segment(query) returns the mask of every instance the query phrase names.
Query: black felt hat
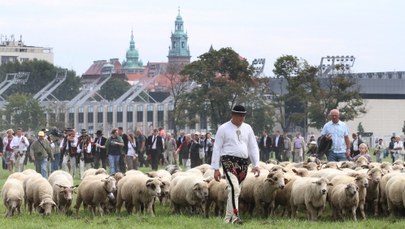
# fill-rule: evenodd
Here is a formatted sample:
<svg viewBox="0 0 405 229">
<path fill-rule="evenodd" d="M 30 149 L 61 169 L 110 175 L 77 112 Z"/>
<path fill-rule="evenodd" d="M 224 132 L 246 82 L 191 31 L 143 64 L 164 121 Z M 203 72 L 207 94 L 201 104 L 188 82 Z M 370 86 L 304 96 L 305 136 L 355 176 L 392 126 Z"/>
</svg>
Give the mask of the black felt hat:
<svg viewBox="0 0 405 229">
<path fill-rule="evenodd" d="M 244 114 L 248 113 L 247 112 L 244 106 L 240 105 L 235 105 L 232 110 L 232 113 Z"/>
</svg>

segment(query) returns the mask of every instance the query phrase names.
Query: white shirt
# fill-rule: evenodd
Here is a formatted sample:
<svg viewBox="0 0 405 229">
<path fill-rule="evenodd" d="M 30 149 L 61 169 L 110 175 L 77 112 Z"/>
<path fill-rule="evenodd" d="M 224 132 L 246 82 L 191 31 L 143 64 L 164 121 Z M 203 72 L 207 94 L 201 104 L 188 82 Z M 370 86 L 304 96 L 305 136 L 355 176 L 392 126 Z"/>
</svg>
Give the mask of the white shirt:
<svg viewBox="0 0 405 229">
<path fill-rule="evenodd" d="M 92 148 L 91 144 L 88 144 L 87 147 L 86 153 L 91 153 Z M 82 149 L 81 148 L 81 144 L 79 144 L 77 148 L 77 153 L 81 153 Z"/>
<path fill-rule="evenodd" d="M 24 136 L 23 135 L 19 137 L 17 136 L 18 135 L 14 136 L 10 144 L 10 147 L 15 150 L 20 151 L 27 151 L 27 147 L 29 146 L 29 143 L 28 139 Z"/>
<path fill-rule="evenodd" d="M 78 138 L 76 137 L 74 137 L 74 141 L 70 143 L 72 144 L 70 144 L 71 146 L 72 147 L 77 147 L 78 143 Z M 64 142 L 65 138 L 63 138 L 60 143 L 60 149 L 63 150 Z M 65 149 L 65 150 L 69 150 L 68 145 L 67 143 Z"/>
<path fill-rule="evenodd" d="M 359 151 L 359 147 L 357 146 L 359 146 L 358 142 L 358 138 L 354 140 L 352 144 L 353 144 L 353 151 Z"/>
<path fill-rule="evenodd" d="M 279 135 L 277 135 L 275 139 L 275 144 L 274 142 L 276 148 L 277 146 L 278 148 Z"/>
<path fill-rule="evenodd" d="M 259 160 L 259 151 L 258 146 L 254 132 L 249 124 L 243 123 L 239 128 L 230 121 L 228 121 L 220 126 L 215 137 L 215 142 L 213 147 L 213 151 L 211 167 L 214 169 L 219 169 L 220 165 L 220 157 L 225 155 L 238 157 L 246 159 L 249 157 L 253 165 L 254 166 L 258 166 Z"/>
<path fill-rule="evenodd" d="M 136 147 L 136 143 L 134 141 L 133 145 L 129 140 L 128 142 L 128 146 L 127 144 L 128 148 L 127 155 L 130 156 L 136 157 L 139 155 L 137 155 L 134 147 Z"/>
</svg>

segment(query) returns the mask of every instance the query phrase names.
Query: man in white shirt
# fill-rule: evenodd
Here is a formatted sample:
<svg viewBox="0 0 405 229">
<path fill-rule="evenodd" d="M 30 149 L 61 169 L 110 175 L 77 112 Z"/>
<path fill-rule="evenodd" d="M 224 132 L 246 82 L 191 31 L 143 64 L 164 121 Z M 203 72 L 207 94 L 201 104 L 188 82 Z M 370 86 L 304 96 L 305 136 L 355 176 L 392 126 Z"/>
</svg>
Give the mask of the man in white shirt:
<svg viewBox="0 0 405 229">
<path fill-rule="evenodd" d="M 256 174 L 256 176 L 260 175 L 259 162 L 259 151 L 258 146 L 254 132 L 249 124 L 244 123 L 246 112 L 245 108 L 241 105 L 236 105 L 232 110 L 232 115 L 231 120 L 223 124 L 219 127 L 215 137 L 215 145 L 214 143 L 211 167 L 215 170 L 214 177 L 216 181 L 220 181 L 221 175 L 219 168 L 223 167 L 225 176 L 228 184 L 228 197 L 226 210 L 226 214 L 224 220 L 227 223 L 242 224 L 238 212 L 238 202 L 241 182 L 245 179 L 248 168 L 248 157 L 253 165 L 252 172 Z"/>
<path fill-rule="evenodd" d="M 24 169 L 24 162 L 26 155 L 27 149 L 29 145 L 29 141 L 28 140 L 23 134 L 22 128 L 17 128 L 16 134 L 13 138 L 10 144 L 10 146 L 13 150 L 16 157 L 16 163 L 15 161 L 16 168 L 16 172 L 22 172 Z"/>
</svg>

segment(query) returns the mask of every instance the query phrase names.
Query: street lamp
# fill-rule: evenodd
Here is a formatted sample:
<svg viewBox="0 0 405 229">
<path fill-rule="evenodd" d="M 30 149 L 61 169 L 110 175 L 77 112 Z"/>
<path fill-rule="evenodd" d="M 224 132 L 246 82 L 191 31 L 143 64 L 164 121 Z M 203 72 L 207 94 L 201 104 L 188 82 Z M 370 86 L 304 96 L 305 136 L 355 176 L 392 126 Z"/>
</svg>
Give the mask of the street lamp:
<svg viewBox="0 0 405 229">
<path fill-rule="evenodd" d="M 354 55 L 350 56 L 346 55 L 348 56 L 330 56 L 322 57 L 321 60 L 319 67 L 319 77 L 325 78 L 328 74 L 334 74 L 336 70 L 340 69 L 345 71 L 349 71 L 353 66 L 355 61 L 355 57 L 353 56 Z"/>
</svg>

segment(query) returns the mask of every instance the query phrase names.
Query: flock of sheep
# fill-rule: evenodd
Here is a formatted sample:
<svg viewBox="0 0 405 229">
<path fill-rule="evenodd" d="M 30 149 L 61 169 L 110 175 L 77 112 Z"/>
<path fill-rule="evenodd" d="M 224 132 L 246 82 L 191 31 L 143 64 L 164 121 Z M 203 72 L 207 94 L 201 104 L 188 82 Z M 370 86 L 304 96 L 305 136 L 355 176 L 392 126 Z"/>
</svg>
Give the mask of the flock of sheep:
<svg viewBox="0 0 405 229">
<path fill-rule="evenodd" d="M 227 182 L 222 178 L 219 183 L 213 179 L 213 170 L 206 164 L 182 172 L 177 166 L 169 166 L 165 169 L 146 173 L 136 170 L 108 175 L 104 169 L 88 169 L 79 185 L 74 185 L 73 178 L 69 173 L 59 170 L 52 173 L 47 180 L 33 170 L 11 173 L 1 190 L 7 217 L 19 213 L 22 203 L 28 207 L 28 212 L 32 213 L 33 209 L 46 216 L 54 211 L 68 214 L 74 207 L 77 215 L 82 204 L 84 209 L 89 209 L 93 215 L 116 212 L 120 213 L 123 204 L 129 214 L 135 212 L 155 216 L 155 205 L 158 201 L 163 205 L 169 205 L 175 213 L 200 214 L 208 218 L 210 214 L 223 217 L 228 195 Z M 397 161 L 393 164 L 387 163 L 369 163 L 361 158 L 356 162 L 322 162 L 314 158 L 309 158 L 307 162 L 299 163 L 283 162 L 278 164 L 274 162 L 260 163 L 261 169 L 260 177 L 249 173 L 241 186 L 239 200 L 240 212 L 266 217 L 278 214 L 296 217 L 298 211 L 305 212 L 308 220 L 316 220 L 322 216 L 325 206 L 329 204 L 335 220 L 349 218 L 357 221 L 357 213 L 364 219 L 370 213 L 376 216 L 380 214 L 393 216 L 405 208 L 405 176 L 403 172 L 404 161 Z M 73 195 L 77 191 L 76 203 L 72 207 Z"/>
</svg>

